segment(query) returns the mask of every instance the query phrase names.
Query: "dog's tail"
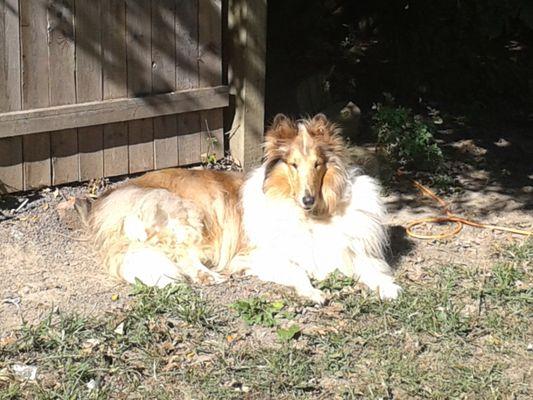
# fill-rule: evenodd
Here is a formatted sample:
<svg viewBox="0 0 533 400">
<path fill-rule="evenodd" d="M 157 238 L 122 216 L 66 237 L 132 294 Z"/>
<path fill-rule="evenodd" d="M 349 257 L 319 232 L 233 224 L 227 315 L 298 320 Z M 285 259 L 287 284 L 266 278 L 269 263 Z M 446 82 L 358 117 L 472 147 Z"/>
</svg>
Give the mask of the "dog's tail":
<svg viewBox="0 0 533 400">
<path fill-rule="evenodd" d="M 86 229 L 89 225 L 89 217 L 92 207 L 94 200 L 87 198 L 76 198 L 75 200 L 74 207 L 78 215 L 81 222 Z"/>
</svg>

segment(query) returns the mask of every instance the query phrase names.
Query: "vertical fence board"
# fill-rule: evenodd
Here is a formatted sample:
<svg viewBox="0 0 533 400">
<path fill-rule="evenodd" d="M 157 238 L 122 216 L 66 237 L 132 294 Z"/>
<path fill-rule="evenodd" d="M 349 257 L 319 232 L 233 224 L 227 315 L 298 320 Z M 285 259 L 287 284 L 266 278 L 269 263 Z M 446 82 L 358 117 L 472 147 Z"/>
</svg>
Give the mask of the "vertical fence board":
<svg viewBox="0 0 533 400">
<path fill-rule="evenodd" d="M 176 82 L 177 90 L 180 90 L 198 87 L 199 83 L 198 40 L 199 29 L 198 0 L 191 0 L 183 4 L 178 4 L 176 11 Z M 179 137 L 178 138 L 178 148 L 179 164 L 186 165 L 201 162 L 201 134 L 200 115 L 196 111 L 195 113 L 185 113 L 177 116 Z"/>
<path fill-rule="evenodd" d="M 213 109 L 215 110 L 200 111 L 202 129 L 201 134 L 201 141 L 200 148 L 201 154 L 207 157 L 211 160 L 214 156 L 217 160 L 224 156 L 223 109 Z"/>
<path fill-rule="evenodd" d="M 127 75 L 126 52 L 126 5 L 125 0 L 109 0 L 102 2 L 102 24 L 103 78 L 103 93 L 104 99 L 127 97 Z M 104 159 L 104 176 L 114 176 L 127 174 L 129 170 L 128 139 L 127 123 L 104 124 L 104 149 L 103 153 Z"/>
<path fill-rule="evenodd" d="M 162 93 L 174 91 L 176 87 L 176 62 L 175 15 L 175 0 L 160 0 L 156 3 L 152 3 L 152 11 L 151 11 L 152 25 L 151 49 L 152 55 L 152 94 Z"/>
<path fill-rule="evenodd" d="M 77 102 L 93 101 L 102 99 L 102 77 L 101 14 L 101 0 L 88 1 L 84 0 L 76 0 L 76 78 Z M 80 180 L 86 180 L 103 177 L 103 126 L 93 126 L 78 129 L 78 139 L 80 170 Z"/>
<path fill-rule="evenodd" d="M 127 123 L 125 122 L 120 122 L 118 123 L 108 124 L 104 125 L 104 170 L 105 176 L 114 176 L 127 174 L 129 170 L 128 138 Z"/>
<path fill-rule="evenodd" d="M 72 104 L 76 102 L 75 61 L 74 22 L 74 0 L 57 0 L 50 3 L 48 10 L 48 39 L 49 87 L 50 105 Z M 51 132 L 52 185 L 75 181 L 79 180 L 79 166 L 77 129 L 67 129 L 56 132 Z"/>
<path fill-rule="evenodd" d="M 102 31 L 103 95 L 104 99 L 127 97 L 127 76 L 126 53 L 126 5 L 125 0 L 107 0 L 102 2 Z"/>
<path fill-rule="evenodd" d="M 177 131 L 178 133 L 177 119 L 176 115 L 167 115 L 169 116 L 158 117 L 153 119 L 154 133 L 154 161 L 155 169 L 158 169 L 172 167 L 178 165 L 178 152 Z"/>
<path fill-rule="evenodd" d="M 20 1 L 22 60 L 22 109 L 29 109 L 49 106 L 49 80 L 47 32 L 47 0 Z M 23 137 L 24 172 L 25 178 L 25 189 L 33 189 L 50 185 L 51 181 L 50 146 L 50 133 L 40 133 L 39 134 L 27 135 Z"/>
<path fill-rule="evenodd" d="M 175 26 L 175 11 L 176 5 L 175 0 L 163 0 L 158 2 L 156 7 L 153 2 L 152 11 L 152 93 L 161 93 L 174 91 L 176 87 L 176 53 Z M 176 166 L 178 162 L 177 115 L 153 118 L 154 130 L 154 167 L 158 169 Z"/>
<path fill-rule="evenodd" d="M 222 82 L 222 35 L 221 12 L 221 0 L 199 0 L 199 19 L 201 22 L 199 26 L 199 87 L 205 87 L 220 85 Z M 214 156 L 218 159 L 224 156 L 223 129 L 223 110 L 219 109 L 200 112 L 201 126 L 201 150 L 202 154 L 208 157 Z"/>
<path fill-rule="evenodd" d="M 18 11 L 18 0 L 5 0 L 0 3 L 0 112 L 14 111 L 21 109 L 20 60 L 20 36 Z M 12 192 L 22 190 L 24 186 L 23 177 L 22 137 L 11 137 L 0 140 L 0 193 Z"/>
<path fill-rule="evenodd" d="M 129 140 L 129 173 L 136 173 L 154 169 L 153 132 L 153 120 L 149 118 L 130 121 L 128 122 Z"/>
<path fill-rule="evenodd" d="M 184 113 L 179 115 L 177 119 L 178 123 L 178 131 L 180 135 L 178 139 L 178 147 L 179 163 L 182 165 L 188 165 L 200 162 L 201 160 L 201 139 L 198 113 Z"/>
<path fill-rule="evenodd" d="M 151 35 L 151 1 L 127 1 L 126 13 L 127 33 L 127 58 L 128 92 L 129 97 L 143 97 L 149 94 L 152 88 Z M 153 119 L 148 119 L 128 122 L 129 150 L 129 172 L 134 173 L 154 169 L 153 156 Z"/>
</svg>

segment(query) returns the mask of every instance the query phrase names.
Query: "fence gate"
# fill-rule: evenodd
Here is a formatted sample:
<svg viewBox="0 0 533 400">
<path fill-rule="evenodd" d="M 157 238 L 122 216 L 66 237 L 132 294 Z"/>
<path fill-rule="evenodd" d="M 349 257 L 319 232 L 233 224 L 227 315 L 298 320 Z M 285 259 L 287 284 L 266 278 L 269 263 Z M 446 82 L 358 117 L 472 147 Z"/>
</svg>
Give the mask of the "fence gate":
<svg viewBox="0 0 533 400">
<path fill-rule="evenodd" d="M 213 154 L 219 158 L 223 153 L 223 130 L 222 111 L 228 104 L 228 88 L 222 85 L 222 27 L 221 0 L 0 0 L 0 193 L 32 189 L 45 186 L 201 162 L 202 155 Z"/>
</svg>

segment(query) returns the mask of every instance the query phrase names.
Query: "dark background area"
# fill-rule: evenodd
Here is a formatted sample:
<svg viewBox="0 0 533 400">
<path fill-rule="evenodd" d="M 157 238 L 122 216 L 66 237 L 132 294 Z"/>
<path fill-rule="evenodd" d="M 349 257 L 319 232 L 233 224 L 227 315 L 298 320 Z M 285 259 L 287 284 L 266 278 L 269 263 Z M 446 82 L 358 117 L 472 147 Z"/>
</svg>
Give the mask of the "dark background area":
<svg viewBox="0 0 533 400">
<path fill-rule="evenodd" d="M 396 103 L 413 108 L 417 112 L 431 106 L 454 115 L 464 115 L 476 124 L 500 122 L 530 125 L 533 117 L 533 67 L 531 47 L 533 43 L 533 0 L 444 0 L 438 1 L 416 0 L 270 0 L 268 4 L 267 78 L 266 87 L 266 113 L 267 123 L 278 111 L 298 116 L 323 111 L 337 102 L 353 101 L 362 109 L 363 115 L 368 114 L 373 103 L 384 101 L 384 93 L 389 93 L 396 99 Z"/>
</svg>

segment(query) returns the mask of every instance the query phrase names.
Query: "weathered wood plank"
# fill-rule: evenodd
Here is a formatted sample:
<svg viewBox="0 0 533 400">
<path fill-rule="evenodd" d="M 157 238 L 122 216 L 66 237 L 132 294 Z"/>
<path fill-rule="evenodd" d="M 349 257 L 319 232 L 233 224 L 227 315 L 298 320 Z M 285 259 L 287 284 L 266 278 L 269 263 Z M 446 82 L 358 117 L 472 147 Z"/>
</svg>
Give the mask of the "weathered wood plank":
<svg viewBox="0 0 533 400">
<path fill-rule="evenodd" d="M 126 175 L 129 171 L 128 137 L 127 122 L 121 122 L 117 123 L 109 124 L 104 125 L 104 175 L 109 176 Z"/>
<path fill-rule="evenodd" d="M 222 82 L 222 31 L 221 8 L 221 0 L 199 0 L 199 19 L 201 22 L 199 28 L 199 87 L 206 87 L 220 85 Z M 201 152 L 204 158 L 210 159 L 214 157 L 218 159 L 224 156 L 223 118 L 223 109 L 215 109 L 200 112 L 201 130 Z"/>
<path fill-rule="evenodd" d="M 23 176 L 22 137 L 10 137 L 8 138 L 0 139 L 0 194 L 1 194 L 23 190 Z"/>
<path fill-rule="evenodd" d="M 152 63 L 152 94 L 171 92 L 176 90 L 176 47 L 175 24 L 175 11 L 176 5 L 174 0 L 161 0 L 156 3 L 152 3 L 152 34 L 151 41 Z"/>
<path fill-rule="evenodd" d="M 20 109 L 21 105 L 21 98 L 20 75 L 21 70 L 20 59 L 20 35 L 18 11 L 18 0 L 4 0 L 0 2 L 0 112 L 16 110 Z"/>
<path fill-rule="evenodd" d="M 24 109 L 49 106 L 49 80 L 47 30 L 47 0 L 33 0 L 20 2 L 22 61 L 22 105 Z M 25 189 L 34 189 L 51 184 L 50 139 L 50 133 L 42 133 L 38 135 L 30 135 L 23 138 Z"/>
<path fill-rule="evenodd" d="M 231 94 L 235 101 L 227 112 L 231 125 L 225 128 L 232 132 L 229 145 L 233 157 L 238 160 L 246 170 L 260 163 L 261 158 L 264 127 L 264 101 L 267 5 L 267 0 L 229 0 L 228 21 L 228 29 L 225 41 L 225 60 L 228 66 L 228 74 Z"/>
<path fill-rule="evenodd" d="M 126 5 L 125 0 L 108 0 L 102 2 L 102 49 L 103 71 L 103 99 L 109 99 L 127 97 L 127 74 L 126 51 Z"/>
<path fill-rule="evenodd" d="M 103 128 L 102 124 L 97 126 L 93 126 L 83 127 L 78 129 L 78 147 L 80 162 L 80 180 L 84 181 L 97 178 L 104 176 L 103 171 Z"/>
<path fill-rule="evenodd" d="M 176 8 L 175 24 L 176 44 L 176 84 L 177 90 L 189 89 L 198 87 L 199 80 L 198 37 L 198 0 L 190 0 L 186 2 L 180 2 Z"/>
<path fill-rule="evenodd" d="M 199 48 L 198 44 L 199 26 L 199 7 L 198 0 L 191 0 L 183 4 L 179 4 L 176 9 L 176 29 L 176 84 L 178 90 L 183 89 L 197 88 L 199 85 Z M 191 112 L 182 114 L 177 116 L 178 128 L 179 135 L 178 140 L 178 148 L 179 164 L 184 165 L 193 164 L 201 162 L 201 133 L 200 114 Z"/>
<path fill-rule="evenodd" d="M 151 6 L 150 1 L 127 0 L 126 5 L 126 19 L 127 29 L 126 33 L 127 53 L 128 85 L 128 97 L 144 97 L 150 94 L 152 89 L 152 73 L 151 50 Z"/>
<path fill-rule="evenodd" d="M 162 0 L 156 4 L 152 3 L 152 93 L 159 93 L 170 92 L 176 90 L 176 53 L 175 18 L 176 4 L 174 0 Z M 176 166 L 178 161 L 177 119 L 175 115 L 153 118 L 154 130 L 154 167 L 158 169 Z"/>
<path fill-rule="evenodd" d="M 216 86 L 222 84 L 222 60 L 221 56 L 222 48 L 221 2 L 221 0 L 199 0 L 199 19 L 201 22 L 199 26 L 199 79 L 200 87 Z"/>
<path fill-rule="evenodd" d="M 42 133 L 40 134 L 27 135 L 23 137 L 23 152 L 24 164 L 25 186 L 25 190 L 36 189 L 51 185 L 50 144 L 50 133 Z"/>
<path fill-rule="evenodd" d="M 144 97 L 150 94 L 152 89 L 151 34 L 151 1 L 127 1 L 126 15 L 127 29 L 127 54 L 128 76 L 128 96 Z M 145 171 L 154 168 L 153 157 L 153 119 L 145 119 L 128 122 L 129 152 L 129 167 L 130 173 Z"/>
<path fill-rule="evenodd" d="M 0 112 L 19 110 L 21 106 L 21 97 L 20 74 L 21 70 L 20 57 L 20 35 L 18 11 L 18 0 L 5 0 L 0 3 Z M 22 137 L 12 137 L 10 138 L 0 139 L 0 193 L 19 191 L 23 189 Z"/>
<path fill-rule="evenodd" d="M 67 129 L 50 133 L 51 152 L 52 160 L 52 184 L 57 185 L 63 183 L 77 181 L 79 177 L 79 165 L 78 146 L 77 129 Z"/>
<path fill-rule="evenodd" d="M 103 98 L 102 85 L 102 27 L 101 0 L 88 1 L 84 0 L 76 0 L 76 13 L 77 17 L 76 26 L 77 31 L 76 52 L 77 103 L 99 100 Z M 103 176 L 103 126 L 92 126 L 78 129 L 78 141 L 80 180 L 84 181 Z"/>
<path fill-rule="evenodd" d="M 142 119 L 128 122 L 129 157 L 129 173 L 136 173 L 154 169 L 153 132 L 153 119 Z"/>
<path fill-rule="evenodd" d="M 76 0 L 76 78 L 77 100 L 78 103 L 88 102 L 102 99 L 102 61 L 101 13 L 100 0 Z"/>
<path fill-rule="evenodd" d="M 113 99 L 79 104 L 51 107 L 0 114 L 0 137 L 7 137 L 76 127 L 80 127 L 138 119 L 224 107 L 229 103 L 227 86 L 219 86 L 210 88 L 195 89 L 151 96 L 143 98 L 129 98 Z"/>
<path fill-rule="evenodd" d="M 199 163 L 202 161 L 201 156 L 201 138 L 198 113 L 185 113 L 177 116 L 179 137 L 178 138 L 178 147 L 179 165 L 187 165 Z"/>
<path fill-rule="evenodd" d="M 75 61 L 74 25 L 74 0 L 58 0 L 50 3 L 48 10 L 48 39 L 49 87 L 50 105 L 56 105 L 71 104 L 76 102 Z M 76 135 L 76 129 L 67 129 L 51 133 L 51 150 L 52 184 L 55 185 L 68 182 L 77 181 L 79 177 L 78 141 Z"/>
<path fill-rule="evenodd" d="M 103 78 L 103 99 L 113 99 L 127 96 L 127 73 L 126 40 L 126 0 L 110 0 L 102 2 L 102 24 Z M 126 175 L 129 171 L 128 150 L 128 136 L 127 123 L 122 122 L 103 125 L 103 138 L 104 176 Z"/>
<path fill-rule="evenodd" d="M 154 126 L 154 159 L 155 169 L 158 169 L 172 167 L 178 165 L 178 134 L 177 119 L 176 115 L 171 115 L 167 116 L 154 118 L 153 122 Z"/>
<path fill-rule="evenodd" d="M 203 111 L 201 113 L 201 122 L 202 126 L 201 135 L 201 152 L 203 160 L 212 160 L 213 157 L 218 160 L 224 156 L 224 143 L 223 115 L 223 111 L 220 109 L 213 109 L 215 110 Z"/>
</svg>

